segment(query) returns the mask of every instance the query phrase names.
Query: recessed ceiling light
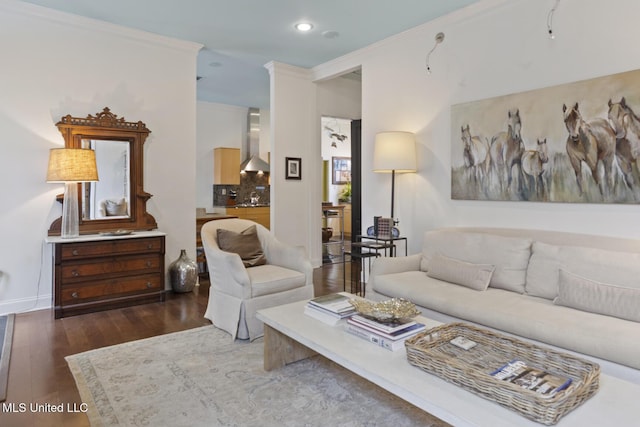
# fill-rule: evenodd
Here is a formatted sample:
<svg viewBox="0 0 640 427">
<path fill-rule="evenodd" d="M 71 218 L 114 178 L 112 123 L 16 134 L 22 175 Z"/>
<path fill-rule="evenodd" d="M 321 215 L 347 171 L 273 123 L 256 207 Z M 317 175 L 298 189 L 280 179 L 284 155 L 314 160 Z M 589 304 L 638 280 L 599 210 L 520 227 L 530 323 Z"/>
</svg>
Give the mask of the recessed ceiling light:
<svg viewBox="0 0 640 427">
<path fill-rule="evenodd" d="M 312 23 L 302 22 L 300 23 L 295 24 L 295 28 L 299 31 L 303 32 L 307 32 L 311 30 L 313 27 Z"/>
</svg>

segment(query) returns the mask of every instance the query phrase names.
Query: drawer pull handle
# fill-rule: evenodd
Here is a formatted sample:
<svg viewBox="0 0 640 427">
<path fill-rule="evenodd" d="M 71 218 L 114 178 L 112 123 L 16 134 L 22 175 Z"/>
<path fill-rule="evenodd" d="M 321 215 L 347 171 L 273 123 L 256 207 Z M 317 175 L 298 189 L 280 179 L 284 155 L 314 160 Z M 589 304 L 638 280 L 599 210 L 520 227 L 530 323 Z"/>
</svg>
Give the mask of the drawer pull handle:
<svg viewBox="0 0 640 427">
<path fill-rule="evenodd" d="M 148 289 L 152 287 L 153 286 L 151 282 L 147 282 L 146 285 L 146 286 Z"/>
<path fill-rule="evenodd" d="M 74 292 L 70 295 L 74 298 L 78 298 L 79 296 L 77 292 Z"/>
<path fill-rule="evenodd" d="M 153 247 L 153 244 L 149 243 L 151 244 L 148 244 L 147 248 L 150 249 L 154 248 Z"/>
<path fill-rule="evenodd" d="M 75 249 L 72 251 L 72 255 L 74 256 L 77 256 L 79 254 L 77 249 Z"/>
<path fill-rule="evenodd" d="M 79 275 L 78 271 L 76 270 L 72 270 L 71 275 L 74 277 L 78 277 Z"/>
<path fill-rule="evenodd" d="M 146 265 L 147 267 L 151 267 L 153 266 L 153 262 L 151 261 L 147 261 Z"/>
</svg>

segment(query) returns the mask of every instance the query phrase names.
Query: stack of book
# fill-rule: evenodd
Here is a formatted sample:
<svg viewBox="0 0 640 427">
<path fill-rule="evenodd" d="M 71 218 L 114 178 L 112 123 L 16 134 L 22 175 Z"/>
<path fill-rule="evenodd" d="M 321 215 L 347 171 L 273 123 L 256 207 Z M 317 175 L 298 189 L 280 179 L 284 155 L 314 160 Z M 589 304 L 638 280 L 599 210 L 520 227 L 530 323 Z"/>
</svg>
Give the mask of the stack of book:
<svg viewBox="0 0 640 427">
<path fill-rule="evenodd" d="M 348 318 L 345 330 L 354 335 L 369 341 L 391 351 L 395 351 L 404 347 L 404 341 L 408 338 L 426 329 L 425 325 L 412 320 L 401 322 L 381 322 L 356 314 Z"/>
<path fill-rule="evenodd" d="M 350 297 L 338 293 L 317 297 L 312 299 L 306 304 L 304 313 L 309 316 L 333 326 L 339 323 L 343 320 L 356 313 L 356 311 L 349 301 Z"/>
</svg>

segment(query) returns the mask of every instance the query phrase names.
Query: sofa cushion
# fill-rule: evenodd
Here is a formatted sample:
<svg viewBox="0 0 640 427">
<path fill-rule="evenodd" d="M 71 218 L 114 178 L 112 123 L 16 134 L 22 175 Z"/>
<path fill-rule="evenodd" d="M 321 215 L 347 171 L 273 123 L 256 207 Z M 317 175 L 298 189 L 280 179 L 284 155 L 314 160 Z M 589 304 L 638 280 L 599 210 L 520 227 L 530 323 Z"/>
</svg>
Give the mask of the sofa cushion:
<svg viewBox="0 0 640 427">
<path fill-rule="evenodd" d="M 460 286 L 454 286 L 450 283 L 434 278 L 428 277 L 426 272 L 420 271 L 406 271 L 404 272 L 387 274 L 376 276 L 373 286 L 373 290 L 378 294 L 384 295 L 389 297 L 404 298 L 414 303 L 419 306 L 430 307 L 433 298 L 439 298 L 439 295 L 443 295 L 447 292 L 452 292 L 438 303 L 443 304 L 447 301 L 451 301 L 451 307 L 456 306 L 455 302 L 456 292 L 478 293 L 467 288 Z"/>
<path fill-rule="evenodd" d="M 244 267 L 252 267 L 265 264 L 266 258 L 258 237 L 255 225 L 252 225 L 239 233 L 231 230 L 221 229 L 217 229 L 217 243 L 221 250 L 236 253 L 241 257 Z"/>
<path fill-rule="evenodd" d="M 524 294 L 525 288 L 525 280 L 528 262 L 530 257 L 532 240 L 527 238 L 516 238 L 480 233 L 451 230 L 433 230 L 424 234 L 421 269 L 427 272 L 430 258 L 438 252 L 445 256 L 477 264 L 490 264 L 496 266 L 490 281 L 489 287 L 504 289 Z"/>
<path fill-rule="evenodd" d="M 470 263 L 445 256 L 439 253 L 437 253 L 430 258 L 428 265 L 427 275 L 431 277 L 467 287 L 479 291 L 486 291 L 496 266 L 489 264 L 476 264 Z"/>
<path fill-rule="evenodd" d="M 552 300 L 558 296 L 560 273 L 560 268 L 587 279 L 618 286 L 640 289 L 640 253 L 621 252 L 585 247 L 551 245 L 535 241 L 527 272 L 526 294 Z"/>
<path fill-rule="evenodd" d="M 613 317 L 587 312 L 553 304 L 550 300 L 489 287 L 486 292 L 479 292 L 426 276 L 425 272 L 411 271 L 377 276 L 374 283 L 374 290 L 379 296 L 375 299 L 384 299 L 394 297 L 406 298 L 419 306 L 460 319 L 465 320 L 552 345 L 590 355 L 640 369 L 640 330 L 638 323 Z"/>
<path fill-rule="evenodd" d="M 252 296 L 254 298 L 259 296 L 278 293 L 306 285 L 306 276 L 302 273 L 297 271 L 274 265 L 266 264 L 247 269 L 248 274 L 251 282 Z"/>
<path fill-rule="evenodd" d="M 554 304 L 570 307 L 580 310 L 612 316 L 633 321 L 640 322 L 640 289 L 627 288 L 593 281 L 560 269 L 559 294 L 554 300 Z"/>
</svg>

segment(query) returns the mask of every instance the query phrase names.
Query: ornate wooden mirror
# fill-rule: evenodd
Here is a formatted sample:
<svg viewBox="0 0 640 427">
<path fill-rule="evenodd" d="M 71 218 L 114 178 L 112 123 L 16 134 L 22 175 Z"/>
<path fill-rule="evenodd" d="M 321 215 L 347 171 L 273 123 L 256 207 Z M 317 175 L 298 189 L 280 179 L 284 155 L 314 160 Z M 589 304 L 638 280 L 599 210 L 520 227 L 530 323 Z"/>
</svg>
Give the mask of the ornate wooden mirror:
<svg viewBox="0 0 640 427">
<path fill-rule="evenodd" d="M 64 137 L 66 148 L 90 148 L 96 151 L 96 159 L 99 181 L 95 182 L 78 184 L 80 220 L 79 224 L 80 234 L 88 234 L 121 230 L 149 230 L 157 228 L 156 220 L 146 210 L 146 202 L 152 195 L 144 191 L 143 186 L 143 145 L 150 131 L 143 122 L 127 122 L 123 117 L 119 118 L 105 107 L 102 112 L 82 118 L 65 115 L 56 125 Z M 59 235 L 61 230 L 61 217 L 53 222 L 49 230 L 49 235 Z M 63 202 L 63 197 L 59 194 L 58 201 Z"/>
</svg>

